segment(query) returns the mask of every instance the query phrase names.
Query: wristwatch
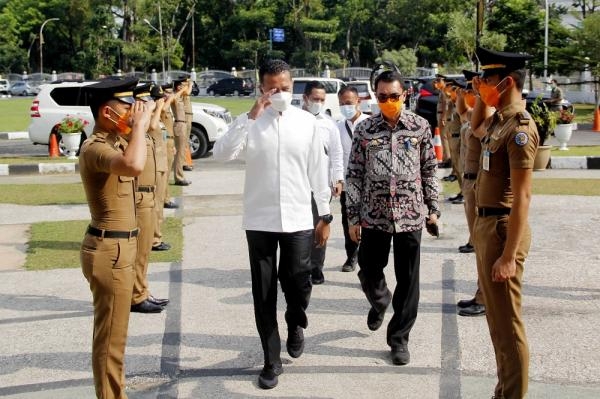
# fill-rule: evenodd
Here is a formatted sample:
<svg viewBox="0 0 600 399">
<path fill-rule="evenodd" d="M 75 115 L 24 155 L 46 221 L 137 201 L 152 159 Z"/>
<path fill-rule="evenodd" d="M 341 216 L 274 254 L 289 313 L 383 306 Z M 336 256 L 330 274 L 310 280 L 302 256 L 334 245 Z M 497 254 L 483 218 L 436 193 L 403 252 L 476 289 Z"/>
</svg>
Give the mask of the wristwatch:
<svg viewBox="0 0 600 399">
<path fill-rule="evenodd" d="M 329 214 L 324 215 L 320 216 L 320 218 L 324 223 L 329 224 L 333 221 L 333 215 Z"/>
</svg>

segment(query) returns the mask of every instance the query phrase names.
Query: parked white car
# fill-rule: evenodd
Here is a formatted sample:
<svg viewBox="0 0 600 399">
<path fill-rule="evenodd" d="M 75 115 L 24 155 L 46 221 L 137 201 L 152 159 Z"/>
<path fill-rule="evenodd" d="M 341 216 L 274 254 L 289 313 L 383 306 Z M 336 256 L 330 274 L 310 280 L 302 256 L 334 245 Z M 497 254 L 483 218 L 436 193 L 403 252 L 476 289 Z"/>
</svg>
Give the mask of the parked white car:
<svg viewBox="0 0 600 399">
<path fill-rule="evenodd" d="M 296 78 L 293 78 L 293 86 L 292 105 L 302 108 L 304 90 L 308 82 L 317 80 L 325 86 L 326 95 L 325 106 L 325 112 L 335 119 L 339 120 L 343 119 L 339 106 L 338 92 L 345 84 L 342 80 L 333 78 L 307 77 L 300 77 Z"/>
<path fill-rule="evenodd" d="M 8 80 L 4 79 L 0 79 L 0 95 L 6 96 L 10 95 L 10 84 Z"/>
<path fill-rule="evenodd" d="M 68 82 L 58 82 L 41 85 L 39 93 L 33 101 L 30 111 L 31 121 L 28 129 L 30 141 L 35 144 L 48 145 L 53 127 L 67 115 L 76 115 L 89 122 L 85 129 L 85 135 L 82 134 L 82 141 L 93 132 L 94 120 L 89 107 L 79 105 L 83 87 L 96 82 L 92 81 L 70 81 Z M 212 147 L 215 141 L 227 131 L 232 119 L 230 112 L 221 106 L 210 104 L 192 102 L 193 117 L 190 141 L 190 150 L 194 159 L 205 156 Z M 62 142 L 62 138 L 59 134 L 57 138 L 60 152 L 68 156 L 68 151 Z"/>
<path fill-rule="evenodd" d="M 362 113 L 373 114 L 379 113 L 379 108 L 375 93 L 372 91 L 370 81 L 366 80 L 358 80 L 354 81 L 349 81 L 345 83 L 349 86 L 354 87 L 357 89 L 360 102 L 359 106 Z"/>
</svg>

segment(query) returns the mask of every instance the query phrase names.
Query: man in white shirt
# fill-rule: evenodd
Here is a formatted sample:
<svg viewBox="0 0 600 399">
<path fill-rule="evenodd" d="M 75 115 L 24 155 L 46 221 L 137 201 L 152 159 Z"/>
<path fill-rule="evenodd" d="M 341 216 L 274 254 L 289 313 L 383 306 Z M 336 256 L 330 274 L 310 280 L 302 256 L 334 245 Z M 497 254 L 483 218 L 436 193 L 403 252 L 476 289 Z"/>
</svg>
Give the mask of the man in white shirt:
<svg viewBox="0 0 600 399">
<path fill-rule="evenodd" d="M 341 112 L 345 119 L 337 123 L 343 154 L 343 169 L 345 174 L 348 164 L 355 127 L 362 121 L 369 118 L 369 116 L 361 112 L 359 108 L 360 99 L 356 88 L 352 86 L 344 86 L 338 93 L 339 104 Z M 342 272 L 350 272 L 354 271 L 357 263 L 359 244 L 355 243 L 350 237 L 348 230 L 348 220 L 346 212 L 346 192 L 344 187 L 340 197 L 343 231 L 344 231 L 345 247 L 347 258 L 342 267 Z"/>
<path fill-rule="evenodd" d="M 306 313 L 312 289 L 310 259 L 313 236 L 313 226 L 311 216 L 311 192 L 313 193 L 321 220 L 316 227 L 313 238 L 320 245 L 324 245 L 329 237 L 331 217 L 329 205 L 330 191 L 327 183 L 326 162 L 321 138 L 317 130 L 315 118 L 310 114 L 291 105 L 292 81 L 288 64 L 280 60 L 270 60 L 259 69 L 261 95 L 248 113 L 238 117 L 227 133 L 214 143 L 213 156 L 219 160 L 226 161 L 245 156 L 246 166 L 243 224 L 247 238 L 251 271 L 255 318 L 264 354 L 264 366 L 259 376 L 258 385 L 264 389 L 274 388 L 278 382 L 278 376 L 283 372 L 280 354 L 280 338 L 276 316 L 277 284 L 278 276 L 287 304 L 285 319 L 288 327 L 287 350 L 291 357 L 296 358 L 302 354 L 304 347 L 303 329 L 308 325 Z M 280 262 L 277 268 L 277 246 L 280 250 Z"/>
<path fill-rule="evenodd" d="M 326 90 L 324 84 L 315 80 L 307 83 L 304 90 L 303 99 L 304 102 L 303 109 L 313 114 L 316 118 L 316 126 L 323 143 L 324 151 L 328 161 L 324 166 L 327 172 L 332 195 L 337 197 L 342 193 L 344 175 L 345 171 L 343 167 L 343 153 L 340 139 L 337 127 L 333 119 L 325 113 L 324 109 L 326 97 Z M 313 284 L 322 284 L 324 281 L 323 269 L 326 252 L 326 245 L 320 246 L 315 243 L 312 248 L 311 259 L 312 274 L 311 279 Z M 315 226 L 319 223 L 320 219 L 317 207 L 313 198 L 312 205 L 313 222 Z"/>
</svg>

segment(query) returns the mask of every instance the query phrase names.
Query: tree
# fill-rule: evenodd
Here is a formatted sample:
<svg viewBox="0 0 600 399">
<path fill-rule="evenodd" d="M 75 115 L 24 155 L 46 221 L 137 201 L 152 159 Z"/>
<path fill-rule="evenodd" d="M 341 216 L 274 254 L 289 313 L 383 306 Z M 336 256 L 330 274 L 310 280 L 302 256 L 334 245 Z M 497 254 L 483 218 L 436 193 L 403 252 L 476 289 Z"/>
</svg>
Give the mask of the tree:
<svg viewBox="0 0 600 399">
<path fill-rule="evenodd" d="M 414 49 L 410 49 L 403 47 L 399 50 L 383 50 L 381 57 L 375 59 L 376 63 L 381 63 L 384 61 L 390 61 L 394 63 L 400 70 L 403 76 L 409 76 L 414 74 L 416 70 L 417 64 L 417 57 Z"/>
<path fill-rule="evenodd" d="M 584 19 L 589 15 L 587 14 L 593 14 L 596 8 L 596 7 L 600 7 L 600 1 L 596 0 L 573 0 L 573 4 L 572 2 L 573 7 L 581 8 L 583 20 Z"/>
</svg>

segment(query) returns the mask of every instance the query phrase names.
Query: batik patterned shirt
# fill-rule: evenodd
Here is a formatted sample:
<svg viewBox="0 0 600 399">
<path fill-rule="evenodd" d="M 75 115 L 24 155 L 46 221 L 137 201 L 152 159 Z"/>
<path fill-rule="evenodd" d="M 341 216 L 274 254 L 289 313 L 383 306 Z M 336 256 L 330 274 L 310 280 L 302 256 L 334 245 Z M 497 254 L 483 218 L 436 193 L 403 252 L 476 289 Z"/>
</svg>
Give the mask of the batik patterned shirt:
<svg viewBox="0 0 600 399">
<path fill-rule="evenodd" d="M 397 126 L 393 128 L 378 114 L 358 124 L 355 131 L 346 177 L 346 182 L 348 218 L 351 225 L 359 224 L 363 227 L 393 233 L 417 231 L 423 228 L 425 217 L 433 213 L 440 215 L 438 201 L 439 189 L 436 175 L 437 165 L 429 123 L 425 119 L 407 111 L 402 111 Z"/>
</svg>

